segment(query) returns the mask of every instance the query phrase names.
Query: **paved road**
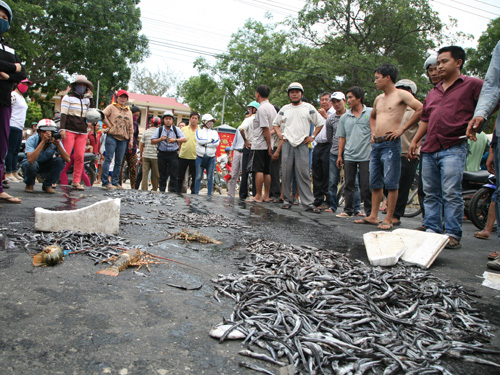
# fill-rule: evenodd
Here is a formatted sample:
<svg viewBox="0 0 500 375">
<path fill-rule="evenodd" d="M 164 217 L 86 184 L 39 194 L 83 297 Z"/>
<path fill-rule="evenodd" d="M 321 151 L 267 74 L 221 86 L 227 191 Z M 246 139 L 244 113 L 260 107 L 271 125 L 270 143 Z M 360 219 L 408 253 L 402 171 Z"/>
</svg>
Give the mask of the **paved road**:
<svg viewBox="0 0 500 375">
<path fill-rule="evenodd" d="M 83 207 L 106 198 L 104 189 L 92 188 L 77 193 L 60 186 L 55 197 L 39 192 L 32 194 L 24 193 L 22 184 L 16 184 L 8 192 L 23 199 L 23 205 L 3 205 L 0 209 L 0 231 L 7 239 L 0 243 L 0 313 L 2 325 L 0 332 L 0 363 L 3 374 L 248 374 L 253 371 L 238 368 L 240 342 L 219 343 L 207 335 L 210 327 L 229 317 L 233 307 L 232 300 L 224 299 L 219 303 L 212 298 L 213 286 L 210 279 L 217 275 L 235 272 L 245 253 L 244 243 L 259 238 L 291 244 L 305 244 L 350 253 L 353 258 L 367 261 L 361 235 L 374 227 L 352 224 L 351 220 L 335 218 L 332 214 L 305 213 L 299 206 L 285 211 L 272 204 L 250 204 L 224 196 L 212 197 L 168 194 L 171 204 L 159 207 L 122 203 L 122 213 L 134 213 L 145 218 L 121 226 L 120 235 L 131 240 L 132 244 L 146 246 L 152 240 L 166 237 L 166 230 L 177 231 L 186 223 L 174 219 L 170 229 L 157 219 L 159 210 L 174 212 L 219 213 L 251 229 L 204 228 L 202 232 L 222 241 L 222 246 L 185 243 L 169 240 L 147 249 L 153 253 L 198 267 L 201 271 L 174 263 L 153 266 L 147 277 L 140 277 L 129 269 L 115 278 L 95 274 L 102 266 L 96 266 L 88 257 L 75 255 L 67 257 L 63 264 L 49 268 L 33 268 L 29 252 L 12 245 L 8 239 L 13 233 L 33 232 L 34 206 L 57 210 Z M 481 286 L 481 276 L 486 269 L 486 254 L 499 247 L 495 239 L 484 241 L 473 238 L 474 227 L 466 221 L 464 228 L 463 247 L 459 250 L 444 250 L 430 269 L 434 274 L 475 292 L 478 296 L 476 305 L 491 323 L 493 336 L 491 347 L 500 348 L 500 292 Z M 453 374 L 498 374 L 498 369 L 487 366 L 448 360 L 446 366 Z M 187 291 L 169 287 L 166 283 L 203 287 L 198 290 Z M 403 219 L 402 228 L 414 228 L 420 224 L 417 219 Z M 500 356 L 488 357 L 500 363 Z"/>
</svg>

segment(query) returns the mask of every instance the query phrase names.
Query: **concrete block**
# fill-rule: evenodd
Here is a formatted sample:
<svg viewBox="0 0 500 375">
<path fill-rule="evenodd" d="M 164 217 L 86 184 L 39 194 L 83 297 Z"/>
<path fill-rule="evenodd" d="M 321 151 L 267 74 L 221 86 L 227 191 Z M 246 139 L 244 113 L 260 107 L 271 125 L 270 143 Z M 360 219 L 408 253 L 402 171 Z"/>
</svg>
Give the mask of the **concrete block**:
<svg viewBox="0 0 500 375">
<path fill-rule="evenodd" d="M 377 231 L 364 233 L 363 238 L 370 264 L 374 266 L 392 266 L 396 264 L 401 256 L 405 251 L 405 244 L 399 235 L 392 233 L 394 232 Z"/>
<path fill-rule="evenodd" d="M 449 236 L 438 234 L 406 229 L 395 229 L 392 233 L 400 236 L 405 245 L 405 251 L 401 258 L 401 259 L 410 264 L 418 266 L 422 268 L 428 269 L 449 241 Z"/>
<path fill-rule="evenodd" d="M 120 199 L 109 199 L 107 200 L 95 203 L 87 207 L 74 210 L 60 211 L 52 211 L 39 207 L 35 208 L 35 230 L 51 232 L 56 232 L 64 230 L 79 231 L 86 233 L 99 233 L 118 234 L 119 230 L 120 212 Z"/>
<path fill-rule="evenodd" d="M 485 271 L 483 274 L 484 281 L 483 281 L 482 285 L 500 291 L 500 274 L 493 273 L 491 272 Z"/>
</svg>

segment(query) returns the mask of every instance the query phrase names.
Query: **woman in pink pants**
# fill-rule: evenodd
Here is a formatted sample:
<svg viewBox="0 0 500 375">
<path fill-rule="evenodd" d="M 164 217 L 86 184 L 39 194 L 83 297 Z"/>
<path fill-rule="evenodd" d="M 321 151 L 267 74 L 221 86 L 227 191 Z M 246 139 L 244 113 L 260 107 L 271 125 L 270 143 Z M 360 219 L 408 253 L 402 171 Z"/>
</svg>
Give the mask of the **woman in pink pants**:
<svg viewBox="0 0 500 375">
<path fill-rule="evenodd" d="M 64 149 L 70 154 L 73 153 L 74 165 L 72 188 L 76 190 L 84 190 L 84 186 L 81 183 L 84 160 L 84 156 L 87 139 L 87 124 L 85 118 L 87 110 L 91 107 L 94 107 L 92 97 L 93 84 L 83 75 L 78 75 L 74 81 L 70 84 L 70 91 L 63 98 L 61 104 L 61 121 L 60 126 Z M 68 163 L 63 171 L 64 175 L 69 168 L 71 163 Z"/>
</svg>

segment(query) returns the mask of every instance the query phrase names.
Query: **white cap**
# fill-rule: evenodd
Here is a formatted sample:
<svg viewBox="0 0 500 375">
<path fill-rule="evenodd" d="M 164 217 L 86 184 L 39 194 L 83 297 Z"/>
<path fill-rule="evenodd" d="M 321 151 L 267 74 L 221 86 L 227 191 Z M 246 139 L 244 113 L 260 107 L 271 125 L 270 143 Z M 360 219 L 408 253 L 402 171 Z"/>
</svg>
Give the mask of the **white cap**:
<svg viewBox="0 0 500 375">
<path fill-rule="evenodd" d="M 346 99 L 344 93 L 340 92 L 336 91 L 338 92 L 335 92 L 331 95 L 330 100 L 334 99 L 339 100 L 344 100 Z"/>
</svg>

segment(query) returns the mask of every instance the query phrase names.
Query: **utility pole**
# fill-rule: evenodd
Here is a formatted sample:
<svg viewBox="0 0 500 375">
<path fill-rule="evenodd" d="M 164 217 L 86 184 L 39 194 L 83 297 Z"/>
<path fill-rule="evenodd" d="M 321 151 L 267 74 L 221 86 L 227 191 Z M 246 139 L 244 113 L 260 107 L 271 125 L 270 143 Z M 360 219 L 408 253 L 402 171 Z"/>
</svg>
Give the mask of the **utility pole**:
<svg viewBox="0 0 500 375">
<path fill-rule="evenodd" d="M 225 124 L 224 123 L 224 119 L 225 103 L 225 94 L 223 97 L 223 103 L 222 116 L 221 125 Z"/>
</svg>

